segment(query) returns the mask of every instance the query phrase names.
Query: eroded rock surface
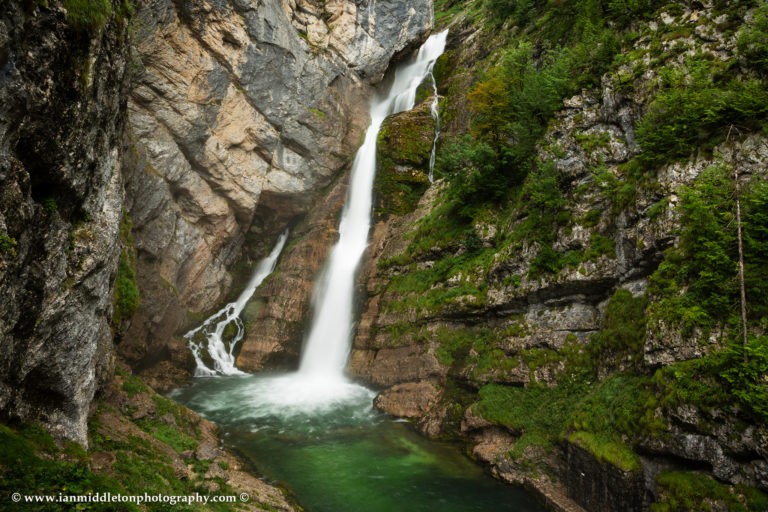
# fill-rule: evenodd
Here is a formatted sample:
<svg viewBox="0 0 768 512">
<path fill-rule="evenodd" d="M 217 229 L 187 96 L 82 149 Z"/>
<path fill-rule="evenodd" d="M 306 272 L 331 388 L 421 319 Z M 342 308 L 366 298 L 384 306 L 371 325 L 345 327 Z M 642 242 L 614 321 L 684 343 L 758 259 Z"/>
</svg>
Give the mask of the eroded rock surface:
<svg viewBox="0 0 768 512">
<path fill-rule="evenodd" d="M 430 0 L 382 1 L 363 4 L 347 0 L 323 3 L 268 0 L 254 3 L 178 2 L 154 0 L 141 7 L 137 15 L 134 63 L 136 78 L 129 105 L 131 159 L 127 168 L 128 206 L 134 225 L 142 299 L 140 309 L 120 345 L 120 352 L 137 367 L 145 368 L 170 357 L 166 339 L 190 321 L 186 313 L 201 314 L 218 306 L 228 291 L 240 285 L 232 280 L 232 267 L 246 253 L 251 260 L 264 256 L 281 230 L 308 210 L 321 193 L 345 167 L 367 125 L 367 106 L 371 83 L 380 80 L 392 57 L 420 41 L 432 26 L 432 8 Z"/>
<path fill-rule="evenodd" d="M 97 385 L 109 372 L 112 350 L 110 322 L 112 307 L 112 284 L 120 251 L 118 237 L 123 197 L 119 147 L 125 120 L 126 75 L 128 46 L 126 23 L 113 12 L 104 26 L 86 29 L 73 26 L 59 1 L 32 5 L 22 2 L 4 2 L 0 19 L 0 157 L 0 416 L 25 421 L 42 421 L 55 435 L 86 444 L 87 435 L 86 419 Z"/>
</svg>

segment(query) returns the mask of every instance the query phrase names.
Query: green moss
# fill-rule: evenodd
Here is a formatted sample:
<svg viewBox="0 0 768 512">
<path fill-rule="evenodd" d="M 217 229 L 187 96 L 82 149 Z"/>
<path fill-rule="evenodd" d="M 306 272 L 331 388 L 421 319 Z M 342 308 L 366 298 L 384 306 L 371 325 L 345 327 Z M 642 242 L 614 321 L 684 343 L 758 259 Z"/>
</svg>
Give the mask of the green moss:
<svg viewBox="0 0 768 512">
<path fill-rule="evenodd" d="M 327 113 L 319 109 L 310 106 L 309 110 L 310 112 L 321 120 L 325 120 L 327 117 Z"/>
<path fill-rule="evenodd" d="M 133 397 L 141 393 L 147 393 L 149 390 L 148 386 L 138 377 L 133 375 L 126 375 L 122 385 L 122 389 L 129 397 Z"/>
<path fill-rule="evenodd" d="M 53 213 L 58 211 L 58 204 L 55 198 L 47 198 L 42 201 L 42 205 L 44 210 L 49 213 Z"/>
<path fill-rule="evenodd" d="M 600 461 L 606 462 L 625 471 L 630 472 L 639 471 L 641 467 L 639 456 L 624 444 L 598 434 L 589 432 L 579 431 L 568 436 L 568 440 L 588 451 Z"/>
<path fill-rule="evenodd" d="M 563 385 L 551 388 L 535 386 L 527 388 L 513 387 L 494 384 L 488 384 L 480 389 L 479 394 L 480 400 L 472 410 L 487 420 L 504 426 L 514 431 L 531 435 L 543 449 L 551 449 L 560 439 L 566 425 L 566 420 L 574 410 L 585 389 L 583 385 Z"/>
<path fill-rule="evenodd" d="M 386 120 L 378 135 L 377 156 L 378 169 L 375 180 L 374 189 L 376 200 L 376 210 L 381 215 L 395 214 L 402 215 L 414 210 L 420 198 L 429 185 L 428 174 L 428 167 L 434 136 L 434 122 L 428 110 L 422 109 L 397 115 Z"/>
<path fill-rule="evenodd" d="M 138 307 L 139 303 L 139 291 L 136 276 L 136 256 L 131 233 L 132 224 L 128 215 L 124 212 L 120 226 L 120 239 L 123 247 L 121 252 L 114 284 L 113 297 L 113 308 L 112 325 L 117 328 L 125 321 L 130 319 Z"/>
<path fill-rule="evenodd" d="M 0 233 L 0 254 L 12 258 L 16 258 L 16 250 L 17 240 L 6 233 Z"/>
<path fill-rule="evenodd" d="M 661 492 L 661 500 L 651 505 L 651 512 L 713 512 L 717 510 L 728 510 L 732 512 L 742 512 L 766 510 L 768 506 L 768 497 L 759 491 L 742 486 L 731 487 L 718 482 L 706 474 L 695 472 L 671 471 L 663 471 L 656 478 L 657 489 Z"/>
<path fill-rule="evenodd" d="M 42 428 L 32 425 L 20 430 L 15 430 L 0 424 L 0 493 L 7 501 L 11 493 L 17 492 L 23 495 L 38 495 L 81 494 L 101 492 L 121 493 L 126 491 L 115 480 L 93 474 L 81 459 L 83 451 L 66 448 L 68 454 L 64 457 L 63 452 Z M 65 504 L 49 504 L 25 504 L 23 510 L 49 511 L 54 510 L 71 510 L 70 506 Z M 110 505 L 90 503 L 88 510 L 111 510 Z M 125 510 L 138 510 L 136 506 L 126 505 Z"/>
<path fill-rule="evenodd" d="M 112 14 L 112 3 L 108 0 L 63 0 L 65 9 L 67 10 L 67 20 L 73 28 L 84 31 L 97 32 L 101 30 L 106 24 Z"/>
</svg>

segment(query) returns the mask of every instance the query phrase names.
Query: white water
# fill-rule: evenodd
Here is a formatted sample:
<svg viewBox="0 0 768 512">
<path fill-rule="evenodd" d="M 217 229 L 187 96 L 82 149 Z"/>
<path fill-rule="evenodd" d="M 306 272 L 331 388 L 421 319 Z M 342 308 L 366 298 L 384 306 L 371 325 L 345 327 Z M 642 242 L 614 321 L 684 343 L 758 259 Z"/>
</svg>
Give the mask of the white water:
<svg viewBox="0 0 768 512">
<path fill-rule="evenodd" d="M 388 96 L 375 98 L 371 106 L 371 121 L 364 143 L 357 153 L 352 169 L 350 186 L 339 229 L 340 238 L 333 249 L 313 301 L 314 318 L 307 338 L 299 372 L 301 376 L 310 378 L 314 381 L 343 381 L 346 362 L 350 348 L 354 325 L 353 310 L 356 271 L 363 254 L 367 248 L 372 206 L 372 190 L 376 167 L 376 143 L 381 124 L 387 116 L 413 108 L 418 87 L 431 72 L 435 61 L 444 51 L 447 31 L 431 36 L 420 49 L 414 60 L 397 68 Z"/>
<path fill-rule="evenodd" d="M 437 144 L 440 133 L 441 127 L 440 123 L 439 106 L 437 83 L 431 68 L 429 74 L 433 87 L 433 100 L 431 106 L 431 114 L 436 123 L 429 164 L 429 172 L 428 177 L 431 184 L 434 180 L 434 170 L 436 155 Z"/>
<path fill-rule="evenodd" d="M 381 124 L 387 116 L 413 107 L 418 87 L 431 71 L 434 62 L 444 50 L 447 32 L 430 36 L 413 60 L 398 67 L 388 96 L 374 98 L 371 107 L 371 123 L 353 164 L 348 195 L 339 227 L 339 240 L 332 250 L 322 276 L 316 287 L 313 300 L 313 319 L 298 372 L 284 375 L 262 375 L 245 377 L 241 387 L 246 391 L 236 399 L 242 406 L 243 414 L 249 418 L 312 416 L 337 410 L 355 410 L 359 414 L 368 414 L 375 392 L 349 381 L 344 374 L 354 328 L 353 308 L 356 270 L 367 247 L 372 207 L 372 191 L 376 165 L 376 141 Z M 227 404 L 210 404 L 214 407 Z"/>
<path fill-rule="evenodd" d="M 283 248 L 288 235 L 287 230 L 279 238 L 275 246 L 267 257 L 260 261 L 246 287 L 235 302 L 229 303 L 216 313 L 211 316 L 199 327 L 188 332 L 183 337 L 187 339 L 196 362 L 195 376 L 231 375 L 244 374 L 235 367 L 234 351 L 244 334 L 244 329 L 240 315 L 256 289 L 274 269 L 278 258 Z M 224 332 L 229 324 L 235 325 L 236 331 L 230 340 L 225 340 Z M 213 368 L 208 367 L 203 359 L 203 350 L 207 350 L 213 364 Z"/>
</svg>

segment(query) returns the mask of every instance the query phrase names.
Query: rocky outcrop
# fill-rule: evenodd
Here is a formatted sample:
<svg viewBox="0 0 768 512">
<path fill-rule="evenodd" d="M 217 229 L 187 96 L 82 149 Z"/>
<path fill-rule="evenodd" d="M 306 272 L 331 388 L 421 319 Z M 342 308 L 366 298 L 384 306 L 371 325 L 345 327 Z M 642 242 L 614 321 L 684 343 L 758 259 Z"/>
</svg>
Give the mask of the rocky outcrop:
<svg viewBox="0 0 768 512">
<path fill-rule="evenodd" d="M 308 319 L 314 282 L 333 244 L 337 240 L 338 217 L 346 199 L 347 185 L 345 181 L 339 181 L 331 187 L 326 194 L 295 229 L 293 235 L 297 242 L 285 249 L 277 273 L 257 290 L 252 301 L 259 311 L 247 322 L 247 332 L 237 359 L 238 367 L 248 371 L 258 370 L 266 367 L 295 368 L 298 363 L 304 328 Z"/>
<path fill-rule="evenodd" d="M 370 82 L 379 81 L 392 57 L 420 40 L 432 26 L 431 1 L 359 3 L 346 0 L 321 3 L 305 1 L 215 4 L 155 0 L 138 9 L 135 45 L 136 82 L 129 103 L 134 158 L 127 170 L 127 189 L 139 263 L 140 283 L 142 304 L 119 349 L 137 366 L 143 367 L 168 357 L 167 337 L 188 321 L 187 313 L 199 314 L 215 307 L 234 284 L 231 275 L 234 263 L 242 258 L 243 251 L 253 260 L 265 255 L 278 232 L 304 214 L 345 166 L 367 124 L 366 108 Z"/>
<path fill-rule="evenodd" d="M 593 455 L 576 444 L 568 443 L 566 449 L 567 470 L 565 471 L 567 488 L 571 497 L 589 511 L 599 512 L 620 510 L 630 512 L 639 512 L 647 508 L 646 490 L 642 471 L 625 471 L 611 464 L 596 460 Z"/>
<path fill-rule="evenodd" d="M 58 1 L 43 3 L 5 2 L 0 19 L 0 187 L 0 413 L 5 418 L 42 422 L 56 435 L 86 444 L 86 420 L 95 391 L 111 365 L 112 347 L 110 323 L 112 307 L 112 285 L 120 252 L 118 233 L 123 201 L 123 186 L 120 171 L 120 146 L 125 118 L 128 52 L 126 20 L 118 2 L 87 20 L 77 11 L 67 12 Z"/>
</svg>

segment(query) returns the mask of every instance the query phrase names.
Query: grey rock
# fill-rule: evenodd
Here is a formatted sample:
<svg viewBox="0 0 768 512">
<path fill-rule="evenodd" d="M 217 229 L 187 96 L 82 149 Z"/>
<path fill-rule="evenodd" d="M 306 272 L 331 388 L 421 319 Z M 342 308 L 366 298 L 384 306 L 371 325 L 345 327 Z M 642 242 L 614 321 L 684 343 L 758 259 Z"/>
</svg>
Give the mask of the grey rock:
<svg viewBox="0 0 768 512">
<path fill-rule="evenodd" d="M 59 2 L 52 2 L 44 8 L 14 1 L 5 3 L 0 18 L 0 97 L 0 216 L 3 235 L 15 241 L 13 249 L 0 254 L 0 416 L 45 424 L 55 436 L 87 444 L 87 416 L 95 391 L 110 373 L 112 350 L 110 322 L 112 307 L 112 285 L 119 255 L 118 231 L 123 203 L 120 146 L 125 117 L 128 48 L 126 27 L 112 19 L 102 28 L 87 35 L 76 34 L 68 24 Z"/>
</svg>

